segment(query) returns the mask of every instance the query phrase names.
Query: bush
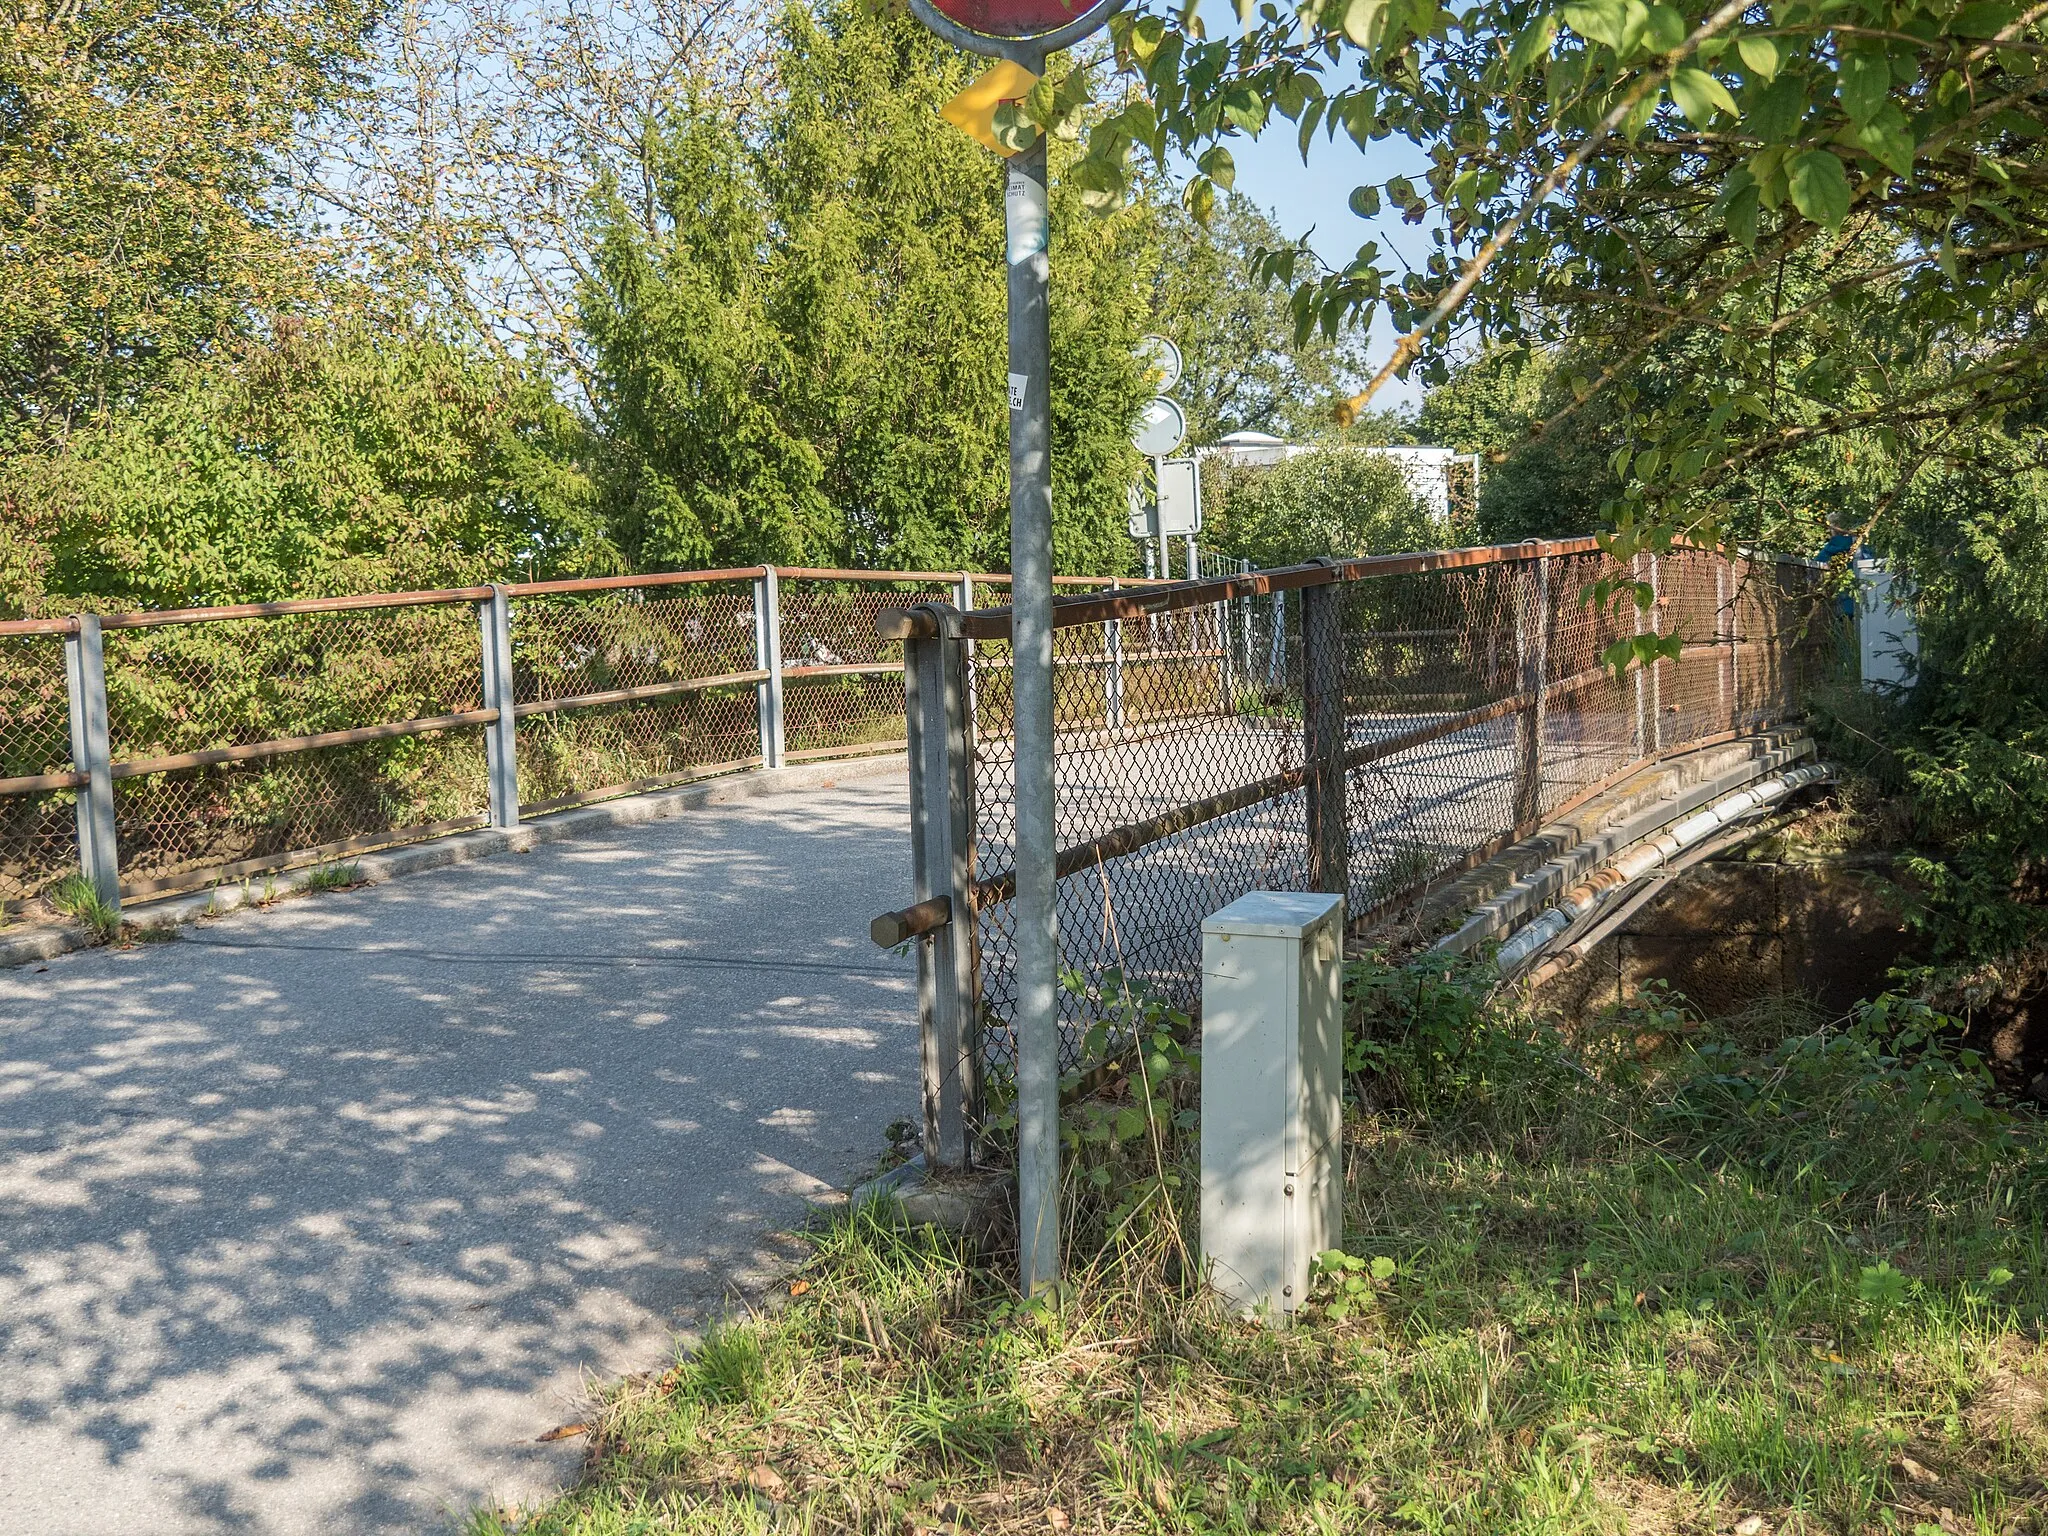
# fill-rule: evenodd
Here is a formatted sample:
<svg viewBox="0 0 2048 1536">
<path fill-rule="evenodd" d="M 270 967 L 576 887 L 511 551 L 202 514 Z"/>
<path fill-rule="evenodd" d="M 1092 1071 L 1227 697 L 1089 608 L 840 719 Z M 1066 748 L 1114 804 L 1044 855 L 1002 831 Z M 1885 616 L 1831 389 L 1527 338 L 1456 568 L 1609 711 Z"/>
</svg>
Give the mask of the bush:
<svg viewBox="0 0 2048 1536">
<path fill-rule="evenodd" d="M 1336 448 L 1306 453 L 1273 465 L 1244 465 L 1213 457 L 1203 465 L 1204 542 L 1218 553 L 1266 568 L 1296 564 L 1318 556 L 1352 557 L 1436 547 L 1447 533 L 1409 486 L 1393 461 L 1359 449 Z"/>
</svg>

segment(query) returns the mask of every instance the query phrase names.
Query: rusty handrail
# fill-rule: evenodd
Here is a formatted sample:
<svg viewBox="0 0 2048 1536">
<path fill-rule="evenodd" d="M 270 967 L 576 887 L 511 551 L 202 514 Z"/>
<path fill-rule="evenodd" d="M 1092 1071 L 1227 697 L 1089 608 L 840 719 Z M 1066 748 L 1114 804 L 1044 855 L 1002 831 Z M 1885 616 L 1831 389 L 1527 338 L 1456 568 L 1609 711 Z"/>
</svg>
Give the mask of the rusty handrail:
<svg viewBox="0 0 2048 1536">
<path fill-rule="evenodd" d="M 140 629 L 238 619 L 485 602 L 492 596 L 490 586 L 381 594 L 365 594 L 332 598 L 296 599 L 235 605 L 145 611 L 100 616 L 102 630 Z"/>
</svg>

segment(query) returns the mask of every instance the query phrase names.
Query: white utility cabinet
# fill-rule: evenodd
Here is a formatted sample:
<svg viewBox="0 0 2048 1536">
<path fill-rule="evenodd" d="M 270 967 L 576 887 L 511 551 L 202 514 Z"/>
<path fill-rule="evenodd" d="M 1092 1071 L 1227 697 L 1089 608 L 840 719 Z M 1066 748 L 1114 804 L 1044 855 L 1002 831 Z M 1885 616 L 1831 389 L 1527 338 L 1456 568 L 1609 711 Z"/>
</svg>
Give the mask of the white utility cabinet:
<svg viewBox="0 0 2048 1536">
<path fill-rule="evenodd" d="M 1254 892 L 1241 897 L 1203 922 L 1203 999 L 1201 1056 L 1201 1242 L 1211 1284 L 1243 1313 L 1261 1313 L 1277 1327 L 1306 1300 L 1313 1256 L 1342 1242 L 1342 1144 L 1341 1137 L 1343 896 L 1322 893 Z"/>
</svg>

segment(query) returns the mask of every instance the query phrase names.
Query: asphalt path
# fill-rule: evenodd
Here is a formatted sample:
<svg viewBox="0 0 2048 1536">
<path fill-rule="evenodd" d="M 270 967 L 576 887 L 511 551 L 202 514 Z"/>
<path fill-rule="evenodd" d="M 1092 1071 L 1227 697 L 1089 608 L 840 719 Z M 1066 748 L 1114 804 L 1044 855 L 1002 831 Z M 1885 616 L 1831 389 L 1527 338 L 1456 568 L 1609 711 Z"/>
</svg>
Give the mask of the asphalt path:
<svg viewBox="0 0 2048 1536">
<path fill-rule="evenodd" d="M 537 1498 L 574 1473 L 581 1442 L 535 1439 L 583 1413 L 591 1381 L 664 1365 L 675 1343 L 787 1266 L 795 1227 L 874 1163 L 889 1122 L 918 1113 L 912 962 L 871 947 L 867 919 L 909 896 L 907 798 L 900 773 L 746 801 L 352 891 L 326 893 L 192 927 L 176 942 L 80 953 L 0 975 L 0 1528 L 54 1535 L 435 1531 L 479 1505 Z"/>
</svg>

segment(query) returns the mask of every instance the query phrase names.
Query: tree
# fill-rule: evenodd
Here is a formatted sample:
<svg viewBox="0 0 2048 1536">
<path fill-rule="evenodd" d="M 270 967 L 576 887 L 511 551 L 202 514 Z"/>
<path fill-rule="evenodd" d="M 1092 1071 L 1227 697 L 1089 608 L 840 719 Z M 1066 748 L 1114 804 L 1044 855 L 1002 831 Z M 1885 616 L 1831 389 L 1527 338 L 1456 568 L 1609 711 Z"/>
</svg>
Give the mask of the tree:
<svg viewBox="0 0 2048 1536">
<path fill-rule="evenodd" d="M 230 356 L 179 365 L 165 384 L 112 418 L 75 430 L 60 452 L 0 459 L 0 518 L 29 534 L 0 563 L 0 608 L 15 613 L 74 607 L 170 607 L 445 586 L 516 576 L 592 573 L 617 569 L 616 555 L 602 539 L 588 482 L 575 466 L 583 448 L 580 429 L 544 384 L 437 340 L 288 328 L 278 343 L 245 345 Z"/>
<path fill-rule="evenodd" d="M 270 314 L 308 303 L 316 274 L 295 222 L 296 203 L 283 185 L 296 129 L 350 88 L 374 8 L 365 0 L 259 0 L 229 8 L 170 0 L 28 0 L 10 13 L 9 43 L 0 64 L 0 451 L 60 441 L 77 426 L 132 402 L 185 360 L 260 329 Z"/>
<path fill-rule="evenodd" d="M 1428 177 L 1361 184 L 1351 196 L 1363 216 L 1391 203 L 1415 221 L 1438 220 L 1436 252 L 1417 270 L 1400 274 L 1371 242 L 1340 268 L 1323 267 L 1305 247 L 1276 254 L 1264 271 L 1293 287 L 1297 319 L 1332 334 L 1383 309 L 1406 334 L 1373 382 L 1416 368 L 1440 381 L 1453 357 L 1449 317 L 1486 340 L 1570 344 L 1586 367 L 1539 434 L 1611 394 L 1630 442 L 1613 466 L 1623 491 L 1611 515 L 1627 546 L 1742 526 L 1773 466 L 1832 438 L 1863 435 L 1911 473 L 1963 419 L 1987 420 L 2038 394 L 2045 362 L 2033 321 L 2040 252 L 2048 249 L 2038 144 L 2048 120 L 2041 17 L 2006 0 L 1752 4 L 1682 7 L 1636 0 L 1489 0 L 1455 18 L 1432 0 L 1312 0 L 1293 15 L 1259 13 L 1238 40 L 1207 40 L 1198 24 L 1136 13 L 1116 23 L 1119 58 L 1145 89 L 1090 129 L 1089 181 L 1115 188 L 1131 147 L 1182 148 L 1200 167 L 1187 199 L 1200 212 L 1234 176 L 1224 139 L 1288 117 L 1302 139 L 1343 131 L 1361 146 L 1404 134 L 1430 153 Z M 1637 394 L 1637 365 L 1670 343 L 1696 344 L 1713 364 L 1683 389 L 1646 402 Z M 1859 515 L 1881 517 L 1885 493 Z"/>
<path fill-rule="evenodd" d="M 611 446 L 607 501 L 622 550 L 639 565 L 757 561 L 914 568 L 1001 567 L 1008 555 L 1002 172 L 997 159 L 934 115 L 974 67 L 906 18 L 877 17 L 849 4 L 818 17 L 794 7 L 781 19 L 777 100 L 748 122 L 701 99 L 650 136 L 650 184 L 658 218 L 652 231 L 614 194 L 601 214 L 594 277 L 582 293 L 603 429 Z M 1125 494 L 1139 466 L 1128 432 L 1146 392 L 1132 349 L 1145 321 L 1152 226 L 1142 205 L 1104 222 L 1086 217 L 1070 184 L 1052 199 L 1053 461 L 1056 559 L 1064 570 L 1121 571 L 1131 558 Z"/>
<path fill-rule="evenodd" d="M 658 219 L 648 153 L 650 137 L 675 127 L 675 114 L 708 99 L 741 114 L 762 97 L 771 47 L 763 21 L 770 9 L 754 0 L 611 0 L 599 7 L 572 0 L 394 0 L 376 34 L 370 88 L 349 93 L 312 125 L 303 180 L 309 194 L 338 216 L 334 242 L 373 275 L 381 289 L 410 293 L 420 306 L 506 357 L 521 355 L 592 399 L 589 350 L 579 328 L 578 293 L 595 276 L 587 223 L 598 188 L 650 235 Z"/>
<path fill-rule="evenodd" d="M 1186 370 L 1176 396 L 1187 406 L 1190 441 L 1210 445 L 1232 431 L 1251 430 L 1298 438 L 1325 430 L 1332 407 L 1352 384 L 1363 354 L 1357 337 L 1345 330 L 1334 341 L 1318 332 L 1297 339 L 1286 292 L 1253 276 L 1259 252 L 1284 247 L 1288 239 L 1272 218 L 1247 197 L 1226 193 L 1206 227 L 1195 220 L 1184 208 L 1155 194 L 1161 225 L 1161 247 L 1154 287 L 1154 324 L 1181 347 Z"/>
<path fill-rule="evenodd" d="M 1444 533 L 1393 461 L 1357 448 L 1334 447 L 1296 455 L 1274 465 L 1242 465 L 1214 456 L 1203 464 L 1204 542 L 1218 553 L 1264 568 L 1292 565 L 1320 556 L 1350 557 L 1437 547 Z"/>
</svg>

